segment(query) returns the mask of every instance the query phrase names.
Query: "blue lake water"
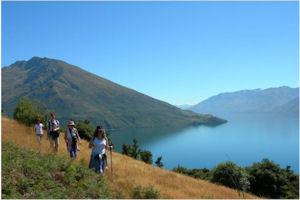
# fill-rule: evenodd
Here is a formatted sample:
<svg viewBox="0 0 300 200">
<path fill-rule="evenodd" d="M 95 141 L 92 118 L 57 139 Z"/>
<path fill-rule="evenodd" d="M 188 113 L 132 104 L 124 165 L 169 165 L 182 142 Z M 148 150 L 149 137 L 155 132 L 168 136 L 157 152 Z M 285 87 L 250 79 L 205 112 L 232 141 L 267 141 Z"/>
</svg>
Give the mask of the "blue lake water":
<svg viewBox="0 0 300 200">
<path fill-rule="evenodd" d="M 194 127 L 189 127 L 180 130 L 163 128 L 149 129 L 132 129 L 116 131 L 109 134 L 118 152 L 124 143 L 131 144 L 133 137 L 137 139 L 141 148 L 152 151 L 154 161 L 158 156 L 162 155 L 165 168 L 171 169 L 179 165 L 189 168 L 212 168 L 221 162 L 230 160 L 242 166 L 248 166 L 255 162 L 258 162 L 265 158 L 271 159 L 283 167 L 290 165 L 294 171 L 299 171 L 299 119 L 295 117 L 283 117 L 268 115 L 224 115 L 223 117 L 230 122 L 216 127 L 208 127 L 204 126 Z"/>
</svg>

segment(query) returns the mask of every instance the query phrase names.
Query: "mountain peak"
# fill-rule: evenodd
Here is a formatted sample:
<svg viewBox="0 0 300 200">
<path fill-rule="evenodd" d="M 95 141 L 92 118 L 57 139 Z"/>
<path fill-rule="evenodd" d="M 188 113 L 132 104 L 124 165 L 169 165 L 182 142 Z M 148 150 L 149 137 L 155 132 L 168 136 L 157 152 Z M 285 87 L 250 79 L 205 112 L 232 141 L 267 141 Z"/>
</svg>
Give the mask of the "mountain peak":
<svg viewBox="0 0 300 200">
<path fill-rule="evenodd" d="M 34 56 L 32 58 L 27 61 L 31 61 L 44 59 L 42 58 L 43 57 Z M 44 57 L 45 60 L 46 57 Z"/>
<path fill-rule="evenodd" d="M 55 59 L 45 57 L 41 57 L 35 56 L 33 57 L 26 62 L 30 63 L 34 63 L 47 62 L 54 62 L 52 61 L 56 62 L 58 61 L 62 62 L 62 61 Z"/>
<path fill-rule="evenodd" d="M 166 126 L 183 126 L 200 124 L 213 125 L 224 123 L 221 119 L 209 117 L 182 110 L 164 102 L 155 99 L 125 87 L 121 86 L 103 78 L 90 73 L 84 70 L 60 60 L 39 57 L 35 56 L 29 60 L 10 66 L 10 70 L 3 70 L 2 89 L 2 101 L 7 113 L 11 116 L 19 98 L 25 96 L 32 100 L 36 100 L 44 104 L 50 110 L 54 110 L 64 123 L 71 118 L 78 120 L 82 120 L 87 119 L 95 125 L 100 124 L 108 128 L 143 127 Z"/>
</svg>

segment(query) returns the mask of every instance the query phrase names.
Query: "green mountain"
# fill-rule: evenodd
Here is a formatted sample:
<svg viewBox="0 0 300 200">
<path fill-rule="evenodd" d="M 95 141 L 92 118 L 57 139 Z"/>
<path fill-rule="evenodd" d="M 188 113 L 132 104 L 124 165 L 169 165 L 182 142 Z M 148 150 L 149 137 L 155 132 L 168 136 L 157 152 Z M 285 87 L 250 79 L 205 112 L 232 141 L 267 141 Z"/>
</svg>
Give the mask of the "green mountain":
<svg viewBox="0 0 300 200">
<path fill-rule="evenodd" d="M 184 111 L 176 107 L 115 83 L 62 61 L 48 58 L 34 57 L 27 61 L 19 61 L 7 67 L 2 67 L 2 107 L 8 116 L 12 116 L 13 111 L 17 103 L 21 97 L 26 97 L 29 99 L 38 101 L 49 109 L 54 110 L 57 114 L 57 118 L 65 124 L 68 119 L 79 120 L 87 119 L 95 125 L 100 124 L 107 128 L 146 127 L 169 126 L 208 125 L 217 125 L 226 122 L 226 121 L 211 115 L 204 115 L 196 114 L 190 111 Z"/>
</svg>

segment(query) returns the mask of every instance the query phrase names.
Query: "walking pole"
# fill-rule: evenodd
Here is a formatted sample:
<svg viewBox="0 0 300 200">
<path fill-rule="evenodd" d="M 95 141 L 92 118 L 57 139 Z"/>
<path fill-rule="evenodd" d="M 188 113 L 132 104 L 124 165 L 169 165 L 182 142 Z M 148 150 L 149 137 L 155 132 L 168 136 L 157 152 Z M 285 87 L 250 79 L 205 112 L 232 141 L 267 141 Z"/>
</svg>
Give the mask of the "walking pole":
<svg viewBox="0 0 300 200">
<path fill-rule="evenodd" d="M 113 147 L 111 144 L 110 149 L 110 159 L 111 173 L 111 178 L 112 176 L 113 171 L 112 160 L 112 147 Z"/>
</svg>

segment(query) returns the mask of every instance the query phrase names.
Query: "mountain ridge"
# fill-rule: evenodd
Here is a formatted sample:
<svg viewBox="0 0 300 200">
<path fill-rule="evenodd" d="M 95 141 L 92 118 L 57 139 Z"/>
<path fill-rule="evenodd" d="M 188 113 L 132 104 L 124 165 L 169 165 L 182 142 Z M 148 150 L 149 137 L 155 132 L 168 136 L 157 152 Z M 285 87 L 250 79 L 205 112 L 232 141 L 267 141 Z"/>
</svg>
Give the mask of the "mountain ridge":
<svg viewBox="0 0 300 200">
<path fill-rule="evenodd" d="M 278 109 L 283 106 L 289 102 L 294 100 L 298 98 L 299 94 L 299 88 L 293 88 L 286 86 L 282 86 L 280 87 L 275 87 L 263 89 L 243 90 L 232 92 L 227 92 L 218 94 L 211 97 L 189 108 L 189 110 L 196 112 L 208 113 L 212 114 L 227 113 L 279 113 L 280 110 L 285 110 L 284 108 Z M 295 105 L 294 107 L 295 111 L 292 112 L 296 113 L 298 109 Z M 295 102 L 292 103 L 296 104 Z"/>
<path fill-rule="evenodd" d="M 224 120 L 210 115 L 201 115 L 188 111 L 184 111 L 171 105 L 171 104 L 158 100 L 134 90 L 120 85 L 111 81 L 86 71 L 78 67 L 56 59 L 34 57 L 27 61 L 18 61 L 7 67 L 2 68 L 2 99 L 4 111 L 10 116 L 20 97 L 26 97 L 29 99 L 38 100 L 49 109 L 58 112 L 58 118 L 62 119 L 64 124 L 68 119 L 81 120 L 89 119 L 95 125 L 99 123 L 107 128 L 145 127 L 160 126 L 178 126 L 199 125 L 203 124 L 208 125 L 217 125 L 225 122 Z"/>
</svg>

